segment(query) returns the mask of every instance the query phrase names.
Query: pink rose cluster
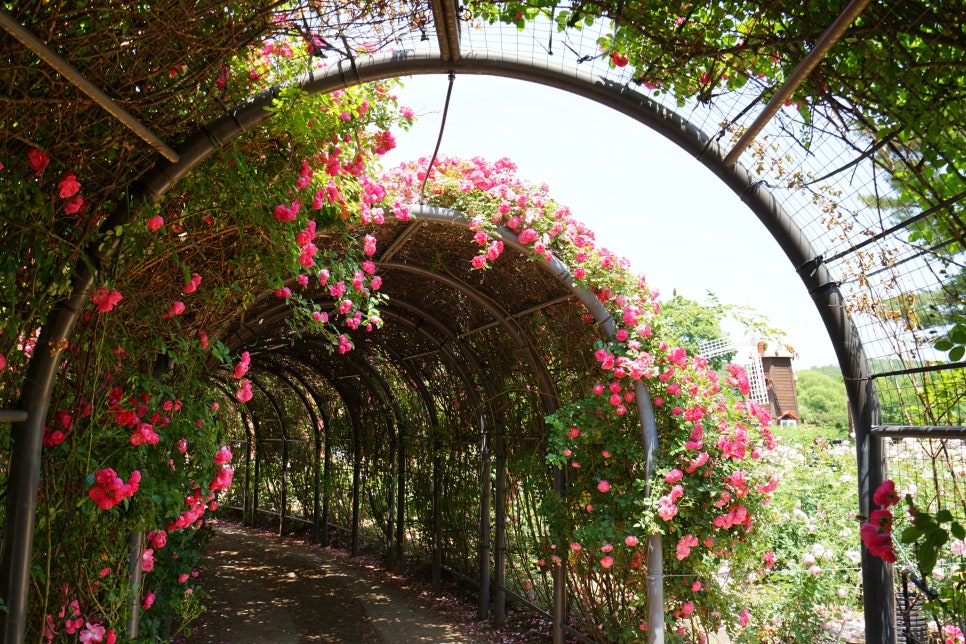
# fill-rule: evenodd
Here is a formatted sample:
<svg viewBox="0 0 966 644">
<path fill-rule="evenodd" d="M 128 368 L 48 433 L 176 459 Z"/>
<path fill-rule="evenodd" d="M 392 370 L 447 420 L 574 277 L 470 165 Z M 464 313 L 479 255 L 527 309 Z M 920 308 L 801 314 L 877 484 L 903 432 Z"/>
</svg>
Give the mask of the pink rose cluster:
<svg viewBox="0 0 966 644">
<path fill-rule="evenodd" d="M 92 295 L 91 300 L 97 307 L 99 312 L 109 312 L 120 302 L 123 297 L 120 292 L 113 290 L 106 286 L 99 286 Z"/>
<path fill-rule="evenodd" d="M 99 507 L 106 510 L 112 508 L 123 500 L 132 496 L 137 492 L 141 478 L 140 472 L 136 470 L 132 472 L 127 481 L 122 480 L 112 468 L 104 468 L 95 473 L 95 482 L 89 490 L 88 495 Z"/>
<path fill-rule="evenodd" d="M 893 516 L 889 508 L 899 503 L 899 499 L 893 480 L 886 480 L 876 490 L 873 497 L 874 503 L 880 507 L 870 513 L 869 521 L 862 524 L 860 530 L 860 535 L 863 543 L 872 555 L 880 558 L 889 563 L 894 563 L 896 559 L 891 535 Z"/>
</svg>

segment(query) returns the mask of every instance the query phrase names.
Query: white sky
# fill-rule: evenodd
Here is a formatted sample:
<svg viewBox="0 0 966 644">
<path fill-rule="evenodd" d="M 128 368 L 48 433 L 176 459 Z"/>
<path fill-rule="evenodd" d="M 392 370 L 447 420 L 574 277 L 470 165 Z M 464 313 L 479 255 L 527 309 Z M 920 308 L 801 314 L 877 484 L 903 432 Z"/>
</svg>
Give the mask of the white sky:
<svg viewBox="0 0 966 644">
<path fill-rule="evenodd" d="M 527 82 L 490 77 L 461 75 L 456 77 L 440 154 L 462 157 L 481 156 L 491 161 L 506 156 L 518 165 L 518 176 L 534 183 L 547 183 L 551 195 L 595 231 L 599 244 L 630 260 L 633 268 L 669 298 L 673 291 L 703 303 L 709 290 L 725 303 L 752 306 L 783 331 L 799 354 L 796 370 L 837 363 L 828 335 L 800 279 L 775 242 L 750 210 L 699 162 L 641 124 L 589 100 Z M 438 135 L 447 85 L 446 75 L 407 77 L 398 95 L 401 104 L 415 109 L 418 123 L 408 132 L 396 132 L 398 147 L 385 158 L 384 167 L 432 154 Z"/>
</svg>

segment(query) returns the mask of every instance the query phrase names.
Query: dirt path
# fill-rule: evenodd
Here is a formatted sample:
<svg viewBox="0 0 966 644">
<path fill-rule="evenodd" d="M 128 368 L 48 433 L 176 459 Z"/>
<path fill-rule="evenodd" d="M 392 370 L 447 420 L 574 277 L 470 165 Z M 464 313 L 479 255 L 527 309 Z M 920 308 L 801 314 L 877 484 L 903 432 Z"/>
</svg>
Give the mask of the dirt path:
<svg viewBox="0 0 966 644">
<path fill-rule="evenodd" d="M 442 622 L 437 614 L 413 593 L 393 586 L 360 566 L 349 566 L 325 554 L 321 549 L 291 545 L 279 539 L 221 523 L 216 527 L 207 551 L 204 589 L 212 596 L 206 603 L 208 611 L 194 626 L 189 643 L 282 644 L 325 642 L 395 643 L 404 642 L 450 643 L 463 642 L 476 644 L 488 640 L 462 634 L 454 625 Z"/>
</svg>

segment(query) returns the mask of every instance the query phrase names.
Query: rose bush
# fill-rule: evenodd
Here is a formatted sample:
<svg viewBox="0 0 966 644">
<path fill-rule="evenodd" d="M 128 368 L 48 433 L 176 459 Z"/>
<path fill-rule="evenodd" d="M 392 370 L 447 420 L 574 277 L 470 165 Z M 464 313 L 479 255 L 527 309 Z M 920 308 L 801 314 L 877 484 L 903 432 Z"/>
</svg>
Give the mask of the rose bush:
<svg viewBox="0 0 966 644">
<path fill-rule="evenodd" d="M 167 637 L 171 615 L 189 621 L 200 612 L 197 559 L 206 538 L 205 519 L 217 505 L 217 494 L 232 484 L 233 466 L 218 413 L 220 393 L 210 386 L 212 373 L 237 384 L 239 402 L 251 395 L 251 384 L 244 376 L 248 356 L 233 357 L 218 335 L 226 320 L 259 297 L 279 296 L 291 307 L 293 319 L 314 324 L 340 350 L 350 350 L 342 329 L 358 326 L 378 327 L 379 280 L 368 257 L 376 251 L 372 242 L 352 235 L 351 226 L 372 220 L 367 206 L 383 196 L 373 174 L 377 158 L 394 145 L 390 127 L 407 124 L 387 83 L 310 98 L 293 89 L 283 91 L 273 107 L 280 139 L 248 134 L 211 159 L 156 204 L 136 204 L 131 222 L 108 230 L 97 229 L 118 196 L 99 194 L 84 182 L 84 169 L 34 147 L 0 164 L 0 207 L 28 211 L 27 224 L 6 230 L 2 285 L 5 295 L 0 322 L 0 393 L 6 406 L 14 406 L 39 328 L 55 301 L 69 292 L 70 277 L 81 246 L 120 240 L 118 251 L 101 269 L 75 332 L 67 341 L 46 427 L 32 570 L 29 630 L 48 640 L 79 636 L 82 641 L 113 641 L 123 633 L 126 616 L 135 600 L 141 605 L 141 637 Z M 239 98 L 301 70 L 288 45 L 276 41 L 239 56 L 226 78 Z M 311 281 L 339 295 L 338 310 L 324 311 L 299 293 Z M 132 554 L 140 558 L 141 584 L 133 587 L 127 565 Z M 9 454 L 10 425 L 2 424 L 0 439 L 4 455 Z M 333 243 L 318 244 L 317 227 L 330 235 Z"/>
</svg>

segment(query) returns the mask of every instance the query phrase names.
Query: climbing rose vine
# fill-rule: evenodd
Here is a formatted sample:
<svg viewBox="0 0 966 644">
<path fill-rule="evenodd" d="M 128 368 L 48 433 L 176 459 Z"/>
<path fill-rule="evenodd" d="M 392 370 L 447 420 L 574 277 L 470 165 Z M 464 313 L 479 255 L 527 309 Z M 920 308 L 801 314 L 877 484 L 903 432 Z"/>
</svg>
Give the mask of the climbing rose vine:
<svg viewBox="0 0 966 644">
<path fill-rule="evenodd" d="M 482 271 L 502 257 L 507 237 L 527 246 L 534 262 L 563 261 L 579 284 L 593 292 L 616 323 L 613 337 L 602 337 L 593 350 L 597 370 L 590 374 L 585 398 L 566 404 L 549 419 L 548 462 L 566 472 L 568 483 L 562 499 L 542 505 L 551 533 L 533 559 L 537 568 L 567 567 L 588 617 L 612 638 L 627 642 L 643 638 L 646 631 L 646 535 L 663 534 L 665 604 L 672 636 L 687 642 L 723 628 L 738 642 L 754 618 L 729 568 L 749 570 L 751 575 L 761 575 L 771 564 L 754 542 L 756 521 L 779 483 L 766 458 L 775 445 L 767 410 L 748 398 L 750 383 L 742 367 L 731 365 L 720 375 L 701 356 L 689 355 L 664 333 L 658 293 L 622 259 L 596 244 L 593 232 L 549 196 L 546 185 L 533 185 L 516 177 L 514 164 L 505 158 L 495 162 L 441 158 L 431 171 L 425 191 L 433 204 L 455 209 L 469 217 L 469 234 L 480 249 L 471 266 Z M 428 161 L 422 159 L 392 170 L 384 177 L 388 198 L 400 203 L 418 202 Z M 642 446 L 638 396 L 643 392 L 651 399 L 659 435 L 659 458 L 649 479 L 645 476 L 647 459 Z"/>
<path fill-rule="evenodd" d="M 347 329 L 379 329 L 380 278 L 370 257 L 376 252 L 375 239 L 355 238 L 352 228 L 384 217 L 370 206 L 383 198 L 374 163 L 395 144 L 389 128 L 408 125 L 412 117 L 402 113 L 387 83 L 310 98 L 295 89 L 282 90 L 273 107 L 276 139 L 254 131 L 218 153 L 155 204 L 136 203 L 130 222 L 108 229 L 99 228 L 119 195 L 96 195 L 73 160 L 52 157 L 38 147 L 24 148 L 18 157 L 0 159 L 0 206 L 30 211 L 24 220 L 43 222 L 8 238 L 3 292 L 9 293 L 0 322 L 0 386 L 6 407 L 14 406 L 40 329 L 55 301 L 69 293 L 78 248 L 117 245 L 118 251 L 98 272 L 76 330 L 65 342 L 43 440 L 44 448 L 28 626 L 32 640 L 116 641 L 134 600 L 141 605 L 140 637 L 161 639 L 172 616 L 176 628 L 188 625 L 201 611 L 197 561 L 208 534 L 205 523 L 234 479 L 234 459 L 219 414 L 220 406 L 247 403 L 258 394 L 247 353 L 235 356 L 220 336 L 224 323 L 259 298 L 278 298 L 298 325 L 309 324 L 339 352 L 351 350 Z M 241 96 L 303 69 L 279 43 L 265 43 L 250 57 L 241 54 L 224 78 Z M 324 309 L 305 293 L 307 289 L 327 289 L 337 304 Z M 141 584 L 132 590 L 128 570 L 132 555 L 140 558 Z M 397 206 L 389 217 L 405 218 L 405 210 Z M 61 241 L 68 233 L 78 236 L 73 245 Z M 250 76 L 250 64 L 264 72 Z"/>
</svg>

